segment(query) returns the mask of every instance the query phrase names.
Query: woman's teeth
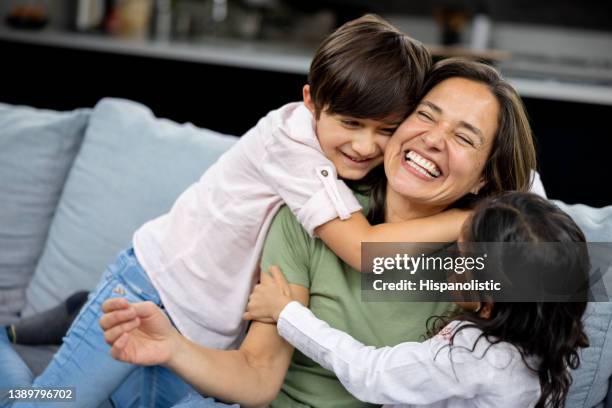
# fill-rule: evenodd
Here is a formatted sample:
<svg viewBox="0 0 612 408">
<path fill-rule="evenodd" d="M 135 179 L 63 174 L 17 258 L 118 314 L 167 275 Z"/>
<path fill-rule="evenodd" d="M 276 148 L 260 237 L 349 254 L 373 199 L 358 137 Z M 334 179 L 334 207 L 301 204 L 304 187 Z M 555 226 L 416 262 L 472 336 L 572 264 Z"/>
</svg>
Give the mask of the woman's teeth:
<svg viewBox="0 0 612 408">
<path fill-rule="evenodd" d="M 436 178 L 440 176 L 441 172 L 437 166 L 432 162 L 426 159 L 417 153 L 413 151 L 408 151 L 405 156 L 406 162 L 412 167 L 421 173 L 431 178 Z"/>
</svg>

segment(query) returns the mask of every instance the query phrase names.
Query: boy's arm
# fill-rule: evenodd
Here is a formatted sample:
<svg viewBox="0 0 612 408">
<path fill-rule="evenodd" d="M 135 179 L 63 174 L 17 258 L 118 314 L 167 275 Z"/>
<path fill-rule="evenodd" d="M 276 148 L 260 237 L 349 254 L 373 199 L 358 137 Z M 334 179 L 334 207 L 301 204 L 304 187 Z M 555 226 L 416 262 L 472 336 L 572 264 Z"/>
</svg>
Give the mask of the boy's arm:
<svg viewBox="0 0 612 408">
<path fill-rule="evenodd" d="M 336 255 L 356 270 L 361 270 L 361 242 L 453 242 L 457 240 L 462 226 L 471 212 L 465 210 L 451 209 L 438 214 L 427 217 L 395 223 L 385 223 L 372 226 L 361 212 L 356 212 L 347 220 L 334 219 L 318 227 L 315 232 Z"/>
</svg>

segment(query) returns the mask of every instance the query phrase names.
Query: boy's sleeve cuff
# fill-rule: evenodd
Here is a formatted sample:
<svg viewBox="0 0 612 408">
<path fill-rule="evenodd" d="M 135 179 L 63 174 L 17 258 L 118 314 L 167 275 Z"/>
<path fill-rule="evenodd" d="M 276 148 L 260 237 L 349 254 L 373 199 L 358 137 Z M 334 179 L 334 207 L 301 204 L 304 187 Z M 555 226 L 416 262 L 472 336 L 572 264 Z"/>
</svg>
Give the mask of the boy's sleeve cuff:
<svg viewBox="0 0 612 408">
<path fill-rule="evenodd" d="M 329 170 L 328 175 L 329 179 L 323 180 L 323 188 L 313 195 L 299 211 L 296 215 L 299 222 L 306 230 L 311 237 L 315 236 L 314 231 L 316 228 L 336 218 L 345 219 L 350 218 L 351 214 L 361 210 L 362 208 L 354 195 L 352 190 L 342 181 L 331 177 L 333 173 Z M 321 169 L 319 173 L 324 170 L 326 169 Z"/>
</svg>

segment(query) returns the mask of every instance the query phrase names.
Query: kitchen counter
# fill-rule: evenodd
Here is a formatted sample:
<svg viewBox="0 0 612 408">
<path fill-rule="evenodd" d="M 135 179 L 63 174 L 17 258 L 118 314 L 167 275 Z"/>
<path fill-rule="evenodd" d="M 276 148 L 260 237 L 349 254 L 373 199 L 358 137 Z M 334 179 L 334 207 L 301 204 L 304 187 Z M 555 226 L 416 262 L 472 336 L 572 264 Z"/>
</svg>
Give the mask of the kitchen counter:
<svg viewBox="0 0 612 408">
<path fill-rule="evenodd" d="M 26 31 L 0 27 L 0 41 L 5 41 L 92 51 L 183 61 L 296 74 L 307 74 L 314 47 L 301 44 L 291 44 L 275 42 L 253 41 L 219 38 L 206 38 L 197 42 L 189 42 L 122 39 L 107 36 L 66 32 L 49 29 L 38 31 Z M 553 75 L 547 77 L 546 72 L 538 72 L 537 77 L 530 77 L 528 71 L 525 76 L 513 73 L 507 75 L 507 79 L 514 85 L 523 97 L 606 105 L 612 105 L 612 81 L 587 82 L 555 79 Z M 502 63 L 502 72 L 506 72 Z"/>
</svg>

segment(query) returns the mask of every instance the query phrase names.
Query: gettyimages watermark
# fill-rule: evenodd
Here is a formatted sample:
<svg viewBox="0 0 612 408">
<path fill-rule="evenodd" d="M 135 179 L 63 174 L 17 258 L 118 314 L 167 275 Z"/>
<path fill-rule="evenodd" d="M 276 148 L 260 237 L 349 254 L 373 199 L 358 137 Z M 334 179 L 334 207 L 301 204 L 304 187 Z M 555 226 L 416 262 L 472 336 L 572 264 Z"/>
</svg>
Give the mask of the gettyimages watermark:
<svg viewBox="0 0 612 408">
<path fill-rule="evenodd" d="M 555 242 L 525 243 L 477 243 L 468 242 L 451 244 L 433 243 L 362 243 L 362 300 L 367 301 L 482 301 L 509 302 L 580 302 L 584 301 L 607 302 L 612 301 L 612 243 L 586 243 L 582 242 L 562 243 Z"/>
</svg>

